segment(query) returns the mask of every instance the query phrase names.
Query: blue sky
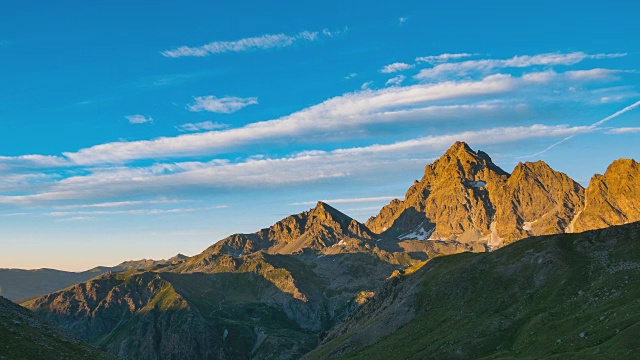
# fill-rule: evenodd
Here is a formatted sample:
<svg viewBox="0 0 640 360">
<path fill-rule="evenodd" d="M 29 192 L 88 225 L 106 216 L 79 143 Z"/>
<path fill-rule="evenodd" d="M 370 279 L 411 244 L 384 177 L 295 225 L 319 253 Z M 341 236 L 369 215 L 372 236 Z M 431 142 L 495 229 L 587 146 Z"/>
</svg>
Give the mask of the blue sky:
<svg viewBox="0 0 640 360">
<path fill-rule="evenodd" d="M 640 56 L 638 15 L 640 6 L 632 1 L 476 2 L 372 1 L 279 2 L 237 1 L 232 4 L 189 1 L 171 4 L 114 1 L 95 4 L 71 0 L 58 4 L 25 1 L 6 6 L 0 16 L 0 139 L 0 267 L 82 269 L 138 258 L 167 258 L 179 252 L 192 255 L 233 232 L 253 232 L 286 216 L 312 207 L 316 200 L 325 200 L 362 222 L 394 197 L 401 197 L 414 179 L 420 178 L 424 167 L 458 139 L 492 155 L 496 163 L 509 172 L 520 161 L 543 160 L 587 186 L 592 174 L 603 172 L 612 160 L 622 157 L 639 159 L 640 109 L 633 106 L 640 100 Z"/>
</svg>

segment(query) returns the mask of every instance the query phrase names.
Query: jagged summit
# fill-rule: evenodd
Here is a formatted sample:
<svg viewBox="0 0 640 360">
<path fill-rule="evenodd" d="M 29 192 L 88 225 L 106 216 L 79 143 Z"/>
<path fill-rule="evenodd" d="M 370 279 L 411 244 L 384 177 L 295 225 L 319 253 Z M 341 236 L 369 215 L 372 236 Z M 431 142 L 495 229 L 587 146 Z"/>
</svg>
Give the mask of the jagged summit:
<svg viewBox="0 0 640 360">
<path fill-rule="evenodd" d="M 469 145 L 463 142 L 456 142 L 435 162 L 426 166 L 423 178 L 410 187 L 403 201 L 395 201 L 384 207 L 378 215 L 369 219 L 366 224 L 374 233 L 382 233 L 407 239 L 408 234 L 416 233 L 429 234 L 430 239 L 452 241 L 467 244 L 479 244 L 489 248 L 499 247 L 507 243 L 530 235 L 559 232 L 571 222 L 582 202 L 584 190 L 581 186 L 564 174 L 556 171 L 543 161 L 519 163 L 511 175 L 492 162 L 490 155 L 480 151 L 474 152 Z"/>
<path fill-rule="evenodd" d="M 576 232 L 607 227 L 612 225 L 629 223 L 640 220 L 640 164 L 632 159 L 618 159 L 610 164 L 603 175 L 597 174 L 592 177 L 587 190 L 584 208 L 575 218 L 572 230 Z"/>
<path fill-rule="evenodd" d="M 371 241 L 375 235 L 364 225 L 322 201 L 318 201 L 315 207 L 307 211 L 286 217 L 269 227 L 252 234 L 234 234 L 220 241 L 209 248 L 204 252 L 211 255 L 224 254 L 235 256 L 241 256 L 261 251 L 273 254 L 285 254 L 296 253 L 308 250 L 323 252 L 357 251 Z"/>
</svg>

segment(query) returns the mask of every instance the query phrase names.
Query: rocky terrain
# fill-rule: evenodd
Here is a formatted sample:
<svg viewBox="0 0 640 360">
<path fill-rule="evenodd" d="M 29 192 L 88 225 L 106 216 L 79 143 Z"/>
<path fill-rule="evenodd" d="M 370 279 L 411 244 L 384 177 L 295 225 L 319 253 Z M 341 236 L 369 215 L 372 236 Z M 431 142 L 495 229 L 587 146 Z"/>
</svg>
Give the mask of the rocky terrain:
<svg viewBox="0 0 640 360">
<path fill-rule="evenodd" d="M 174 358 L 235 358 L 298 358 L 315 347 L 320 333 L 327 331 L 341 321 L 357 304 L 357 298 L 366 297 L 394 271 L 418 262 L 405 254 L 392 254 L 377 248 L 372 233 L 363 225 L 324 203 L 319 203 L 313 210 L 285 218 L 271 227 L 252 234 L 239 234 L 224 239 L 197 256 L 150 270 L 133 270 L 115 273 L 109 272 L 87 282 L 23 303 L 28 307 L 84 340 L 98 345 L 116 355 L 137 359 Z"/>
<path fill-rule="evenodd" d="M 116 359 L 113 356 L 80 341 L 74 337 L 47 323 L 33 316 L 31 312 L 5 298 L 0 297 L 0 359 L 13 360 L 23 360 L 76 359 L 80 360 L 89 359 Z"/>
<path fill-rule="evenodd" d="M 440 254 L 457 253 L 461 248 L 471 251 L 482 251 L 495 249 L 530 236 L 577 232 L 640 220 L 640 209 L 637 205 L 640 199 L 640 165 L 632 159 L 620 159 L 611 164 L 604 175 L 595 175 L 586 190 L 565 174 L 554 170 L 542 161 L 519 163 L 510 175 L 498 167 L 485 152 L 472 150 L 466 143 L 457 142 L 441 157 L 432 164 L 426 166 L 423 178 L 410 187 L 403 200 L 394 200 L 366 223 L 369 229 L 381 236 L 392 237 L 411 245 L 405 240 L 434 240 L 442 244 Z"/>
<path fill-rule="evenodd" d="M 364 225 L 321 201 L 309 211 L 287 217 L 269 227 L 250 234 L 235 234 L 219 241 L 195 256 L 118 272 L 108 272 L 88 281 L 22 303 L 67 331 L 120 357 L 134 359 L 296 359 L 313 350 L 311 358 L 391 355 L 395 342 L 417 354 L 438 354 L 437 358 L 465 358 L 483 356 L 548 356 L 540 348 L 559 342 L 556 353 L 566 355 L 574 349 L 582 355 L 589 351 L 613 351 L 609 345 L 591 349 L 561 331 L 585 325 L 596 313 L 587 311 L 581 324 L 573 311 L 599 305 L 588 299 L 622 295 L 619 280 L 633 285 L 638 254 L 633 244 L 626 255 L 615 246 L 633 242 L 638 225 L 580 235 L 574 233 L 638 220 L 638 164 L 633 160 L 617 160 L 604 175 L 596 175 L 587 189 L 541 161 L 518 164 L 510 175 L 495 165 L 487 154 L 458 141 L 436 162 L 427 166 L 423 178 L 410 187 L 403 200 L 394 200 Z M 634 306 L 628 297 L 616 297 L 621 303 L 605 303 L 596 309 L 621 324 L 620 314 Z M 551 344 L 534 341 L 546 323 L 560 319 Z M 397 335 L 415 339 L 417 346 L 385 340 Z M 633 349 L 624 339 L 607 337 L 625 351 Z M 620 267 L 627 278 L 619 279 L 615 266 Z M 565 293 L 564 289 L 588 294 L 592 297 Z M 613 245 L 609 253 L 598 243 Z M 617 316 L 605 312 L 616 305 Z M 593 287 L 578 275 L 597 282 Z M 583 339 L 593 329 L 585 327 Z"/>
</svg>

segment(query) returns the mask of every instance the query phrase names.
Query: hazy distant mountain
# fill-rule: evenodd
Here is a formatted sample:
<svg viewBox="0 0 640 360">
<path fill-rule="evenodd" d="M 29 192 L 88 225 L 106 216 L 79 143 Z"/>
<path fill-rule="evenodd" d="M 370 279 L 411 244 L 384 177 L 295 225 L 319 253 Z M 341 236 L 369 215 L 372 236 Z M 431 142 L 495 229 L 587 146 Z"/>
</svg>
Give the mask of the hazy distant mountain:
<svg viewBox="0 0 640 360">
<path fill-rule="evenodd" d="M 401 325 L 426 322 L 424 331 L 412 326 L 418 345 L 427 333 L 444 358 L 468 358 L 471 351 L 482 351 L 492 356 L 490 346 L 509 347 L 507 357 L 525 350 L 517 344 L 525 344 L 523 322 L 528 324 L 536 311 L 549 311 L 548 318 L 575 318 L 592 303 L 582 298 L 570 308 L 539 307 L 543 297 L 571 303 L 571 296 L 562 292 L 573 283 L 584 285 L 592 300 L 610 294 L 613 288 L 590 288 L 573 277 L 584 274 L 603 283 L 620 280 L 610 267 L 604 272 L 588 272 L 601 260 L 607 266 L 618 264 L 622 270 L 636 271 L 634 245 L 618 262 L 619 251 L 599 258 L 600 245 L 585 240 L 608 243 L 596 234 L 614 234 L 622 243 L 632 242 L 638 225 L 581 236 L 572 234 L 547 238 L 538 237 L 506 247 L 513 242 L 531 236 L 570 232 L 629 222 L 639 216 L 634 201 L 640 194 L 636 184 L 638 164 L 631 160 L 616 161 L 603 177 L 595 176 L 587 191 L 566 175 L 555 171 L 543 162 L 520 163 L 510 175 L 497 167 L 486 153 L 472 151 L 466 143 L 455 143 L 440 159 L 425 168 L 425 176 L 408 190 L 404 200 L 393 201 L 367 222 L 368 227 L 322 202 L 309 211 L 286 217 L 272 226 L 250 234 L 236 234 L 219 241 L 195 257 L 116 273 L 110 272 L 67 289 L 36 298 L 24 304 L 72 333 L 117 355 L 137 359 L 295 359 L 323 344 L 312 356 L 319 358 L 347 355 L 392 336 Z M 496 253 L 480 255 L 466 254 L 431 262 L 417 272 L 433 280 L 399 280 L 419 269 L 423 260 L 467 251 L 480 252 L 504 248 Z M 585 351 L 573 338 L 564 337 L 559 351 Z M 515 307 L 498 318 L 480 316 L 508 309 L 511 300 Z M 422 318 L 430 303 L 441 309 Z M 389 358 L 394 344 L 386 343 L 383 353 Z M 524 353 L 534 354 L 541 344 L 536 343 Z M 615 306 L 635 306 L 626 299 Z M 584 318 L 594 320 L 595 313 L 587 312 Z M 626 340 L 614 340 L 628 350 Z M 563 322 L 554 336 L 567 328 Z M 444 335 L 431 332 L 442 327 Z M 425 305 L 420 305 L 424 298 L 432 299 Z M 469 320 L 458 314 L 470 314 Z M 396 282 L 408 285 L 398 288 Z"/>
<path fill-rule="evenodd" d="M 187 257 L 180 254 L 170 259 L 157 261 L 144 259 L 136 261 L 126 261 L 114 267 L 98 267 L 82 272 L 73 272 L 50 269 L 24 270 L 20 269 L 0 269 L 0 295 L 12 300 L 26 299 L 60 290 L 72 285 L 83 282 L 109 271 L 116 272 L 125 270 L 146 268 L 176 262 Z"/>
<path fill-rule="evenodd" d="M 494 252 L 479 254 L 461 254 L 437 258 L 413 267 L 389 280 L 375 298 L 364 304 L 346 321 L 334 329 L 319 347 L 304 358 L 309 359 L 530 359 L 637 359 L 640 345 L 637 339 L 640 332 L 640 222 L 578 234 L 565 234 L 529 238 Z"/>
<path fill-rule="evenodd" d="M 110 355 L 82 342 L 71 336 L 33 316 L 31 312 L 5 298 L 0 297 L 0 359 L 12 360 L 17 359 L 41 360 L 58 359 L 76 359 L 80 360 L 89 359 L 116 359 Z"/>
</svg>

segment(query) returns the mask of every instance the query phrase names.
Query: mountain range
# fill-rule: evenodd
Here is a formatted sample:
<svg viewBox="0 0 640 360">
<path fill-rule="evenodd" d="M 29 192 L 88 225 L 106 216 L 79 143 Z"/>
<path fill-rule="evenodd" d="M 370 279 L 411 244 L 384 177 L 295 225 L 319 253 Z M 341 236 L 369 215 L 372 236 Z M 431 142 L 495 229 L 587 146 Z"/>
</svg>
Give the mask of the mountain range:
<svg viewBox="0 0 640 360">
<path fill-rule="evenodd" d="M 554 170 L 542 161 L 519 163 L 510 174 L 499 168 L 484 151 L 473 151 L 466 143 L 457 142 L 433 163 L 426 166 L 424 176 L 409 188 L 403 200 L 394 200 L 363 225 L 322 201 L 309 211 L 287 217 L 272 226 L 250 234 L 236 234 L 220 240 L 196 256 L 145 266 L 107 271 L 87 281 L 21 303 L 26 307 L 68 332 L 119 357 L 135 359 L 241 359 L 350 358 L 388 358 L 395 354 L 403 358 L 560 357 L 605 354 L 627 356 L 638 349 L 630 339 L 637 334 L 635 314 L 640 257 L 634 242 L 638 235 L 638 224 L 610 227 L 640 221 L 640 167 L 636 161 L 623 158 L 612 163 L 603 175 L 595 175 L 586 189 L 563 173 Z"/>
<path fill-rule="evenodd" d="M 81 272 L 74 272 L 51 269 L 38 269 L 34 270 L 12 269 L 0 269 L 0 295 L 12 300 L 26 299 L 50 293 L 90 279 L 107 272 L 117 272 L 132 269 L 141 269 L 169 263 L 177 262 L 186 258 L 183 254 L 179 254 L 169 259 L 156 261 L 145 259 L 134 261 L 126 261 L 118 265 L 111 267 L 100 266 Z"/>
</svg>

